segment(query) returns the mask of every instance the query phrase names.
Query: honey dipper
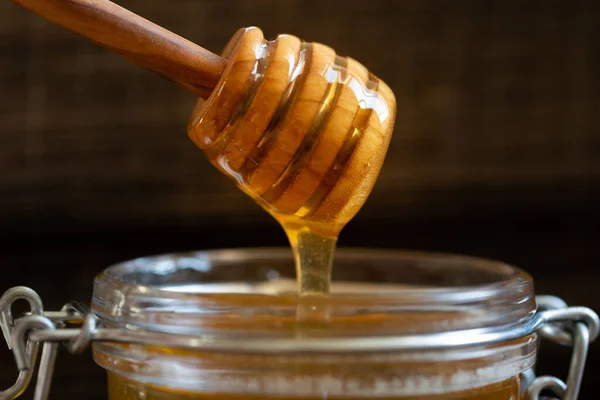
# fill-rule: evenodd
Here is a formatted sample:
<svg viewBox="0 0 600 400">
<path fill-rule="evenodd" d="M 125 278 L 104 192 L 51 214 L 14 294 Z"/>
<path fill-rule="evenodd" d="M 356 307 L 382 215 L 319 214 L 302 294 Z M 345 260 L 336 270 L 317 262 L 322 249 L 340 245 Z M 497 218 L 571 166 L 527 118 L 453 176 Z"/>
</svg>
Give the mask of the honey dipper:
<svg viewBox="0 0 600 400">
<path fill-rule="evenodd" d="M 370 192 L 379 173 L 391 136 L 395 114 L 395 98 L 388 86 L 355 60 L 337 55 L 331 48 L 317 43 L 306 43 L 292 35 L 280 35 L 273 41 L 266 41 L 259 28 L 239 29 L 220 57 L 106 0 L 12 0 L 47 19 L 86 37 L 137 64 L 176 82 L 199 97 L 188 127 L 189 136 L 217 168 L 236 181 L 239 187 L 258 202 L 284 225 L 303 225 L 322 235 L 333 236 L 358 212 Z"/>
</svg>

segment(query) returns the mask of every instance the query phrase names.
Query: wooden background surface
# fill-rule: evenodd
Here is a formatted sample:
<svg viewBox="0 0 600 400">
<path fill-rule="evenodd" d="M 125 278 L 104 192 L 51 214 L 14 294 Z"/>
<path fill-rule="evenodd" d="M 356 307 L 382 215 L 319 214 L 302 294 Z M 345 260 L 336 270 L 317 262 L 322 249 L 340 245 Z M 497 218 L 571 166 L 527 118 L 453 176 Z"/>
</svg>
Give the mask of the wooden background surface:
<svg viewBox="0 0 600 400">
<path fill-rule="evenodd" d="M 398 98 L 398 117 L 390 151 L 379 181 L 364 209 L 342 234 L 341 245 L 413 248 L 473 254 L 512 262 L 535 274 L 538 292 L 560 295 L 570 303 L 600 308 L 599 284 L 600 160 L 600 1 L 568 1 L 300 0 L 120 0 L 120 4 L 218 53 L 238 27 L 257 25 L 270 37 L 284 32 L 327 44 L 357 59 L 389 83 Z M 282 232 L 269 217 L 220 175 L 186 137 L 185 127 L 195 99 L 186 92 L 5 1 L 0 6 L 0 291 L 18 283 L 36 288 L 51 309 L 70 299 L 89 300 L 92 277 L 111 262 L 152 253 L 218 247 L 286 245 Z M 87 355 L 76 357 L 61 353 L 53 399 L 105 399 L 103 374 Z M 541 371 L 565 377 L 569 350 L 546 345 L 541 356 Z M 591 352 L 582 400 L 597 398 L 594 377 L 600 375 L 600 343 Z M 8 351 L 0 356 L 0 386 L 7 386 L 12 379 L 13 362 Z"/>
</svg>

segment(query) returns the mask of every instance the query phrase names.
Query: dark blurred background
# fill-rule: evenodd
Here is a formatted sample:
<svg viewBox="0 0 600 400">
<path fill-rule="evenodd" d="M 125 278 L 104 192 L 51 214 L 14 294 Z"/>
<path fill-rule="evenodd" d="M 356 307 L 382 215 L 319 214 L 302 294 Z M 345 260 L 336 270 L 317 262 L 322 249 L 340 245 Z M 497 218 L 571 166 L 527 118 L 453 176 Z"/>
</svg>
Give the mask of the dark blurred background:
<svg viewBox="0 0 600 400">
<path fill-rule="evenodd" d="M 518 1 L 342 0 L 330 1 L 236 0 L 122 0 L 118 3 L 217 53 L 240 26 L 260 26 L 268 38 L 283 32 L 330 45 L 340 53 L 351 55 L 389 83 L 398 98 L 398 114 L 395 132 L 384 169 L 368 203 L 342 233 L 340 245 L 404 248 L 463 253 L 499 259 L 520 266 L 534 274 L 538 293 L 558 294 L 570 304 L 587 305 L 600 311 L 598 284 L 600 276 L 600 130 L 600 1 Z M 0 7 L 0 290 L 16 285 L 28 285 L 39 292 L 50 310 L 71 299 L 89 300 L 93 276 L 111 263 L 138 256 L 173 251 L 227 247 L 288 245 L 281 230 L 272 219 L 211 166 L 186 136 L 186 125 L 195 100 L 191 94 L 4 0 Z M 73 399 L 105 399 L 104 375 L 87 354 L 76 356 L 60 353 L 52 398 Z M 540 372 L 566 377 L 570 350 L 547 345 L 540 356 Z M 600 375 L 600 343 L 592 348 L 581 399 L 597 399 L 594 377 Z M 12 384 L 14 363 L 7 350 L 0 360 L 0 383 L 3 388 Z"/>
</svg>

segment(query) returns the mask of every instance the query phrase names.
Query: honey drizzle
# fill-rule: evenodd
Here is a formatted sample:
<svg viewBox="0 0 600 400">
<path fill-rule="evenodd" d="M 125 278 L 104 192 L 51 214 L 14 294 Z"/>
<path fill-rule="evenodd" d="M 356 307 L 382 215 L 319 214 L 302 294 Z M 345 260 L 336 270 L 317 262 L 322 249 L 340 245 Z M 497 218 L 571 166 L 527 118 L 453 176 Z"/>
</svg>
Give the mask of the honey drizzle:
<svg viewBox="0 0 600 400">
<path fill-rule="evenodd" d="M 296 265 L 298 284 L 298 291 L 301 297 L 325 295 L 329 292 L 333 260 L 338 235 L 330 237 L 320 235 L 314 232 L 308 227 L 301 224 L 286 224 L 286 218 L 275 214 L 274 215 L 282 225 L 289 239 L 293 252 Z M 324 98 L 302 142 L 284 171 L 276 182 L 261 196 L 264 201 L 272 204 L 287 190 L 297 177 L 303 167 L 307 165 L 309 158 L 309 154 L 313 151 L 324 128 L 330 118 L 331 114 L 339 99 L 347 76 L 347 58 L 336 56 L 334 66 L 341 78 L 329 82 Z M 298 318 L 302 320 L 315 317 L 315 308 L 309 304 L 305 305 L 299 305 Z"/>
</svg>

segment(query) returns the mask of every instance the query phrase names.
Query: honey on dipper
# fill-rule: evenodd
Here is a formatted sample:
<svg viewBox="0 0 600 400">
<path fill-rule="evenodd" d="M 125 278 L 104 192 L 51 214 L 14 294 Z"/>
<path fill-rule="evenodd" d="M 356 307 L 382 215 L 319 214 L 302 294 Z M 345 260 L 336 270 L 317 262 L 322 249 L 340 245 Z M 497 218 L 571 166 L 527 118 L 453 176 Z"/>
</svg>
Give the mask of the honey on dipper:
<svg viewBox="0 0 600 400">
<path fill-rule="evenodd" d="M 222 53 L 228 64 L 212 95 L 206 100 L 200 99 L 189 124 L 189 135 L 219 170 L 235 181 L 239 188 L 251 197 L 281 223 L 289 238 L 296 260 L 300 295 L 328 293 L 335 245 L 340 230 L 358 212 L 372 189 L 381 167 L 391 136 L 395 112 L 395 100 L 390 88 L 354 59 L 337 55 L 331 48 L 321 44 L 303 42 L 294 36 L 282 35 L 271 41 L 266 41 L 260 29 L 250 28 L 239 30 Z"/>
</svg>

